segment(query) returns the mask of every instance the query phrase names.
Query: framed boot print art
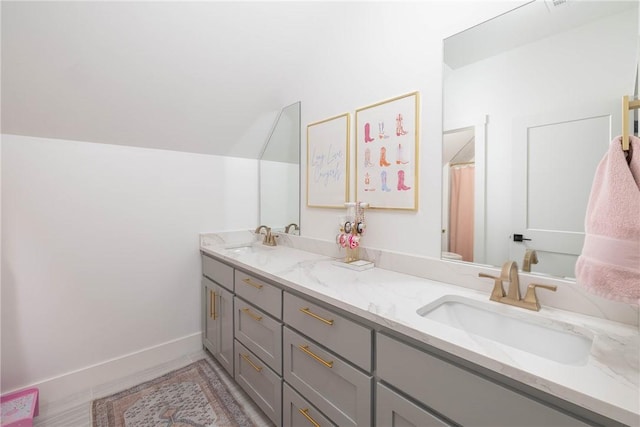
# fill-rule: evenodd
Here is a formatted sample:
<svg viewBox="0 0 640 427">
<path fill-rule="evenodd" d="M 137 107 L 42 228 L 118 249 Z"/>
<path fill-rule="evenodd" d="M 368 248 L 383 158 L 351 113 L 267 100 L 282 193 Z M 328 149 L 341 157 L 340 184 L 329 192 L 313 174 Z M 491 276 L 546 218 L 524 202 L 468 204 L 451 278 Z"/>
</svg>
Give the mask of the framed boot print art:
<svg viewBox="0 0 640 427">
<path fill-rule="evenodd" d="M 371 208 L 418 210 L 418 156 L 419 92 L 414 92 L 367 106 L 356 110 L 356 154 L 355 158 L 356 170 L 356 200 L 368 201 Z"/>
</svg>

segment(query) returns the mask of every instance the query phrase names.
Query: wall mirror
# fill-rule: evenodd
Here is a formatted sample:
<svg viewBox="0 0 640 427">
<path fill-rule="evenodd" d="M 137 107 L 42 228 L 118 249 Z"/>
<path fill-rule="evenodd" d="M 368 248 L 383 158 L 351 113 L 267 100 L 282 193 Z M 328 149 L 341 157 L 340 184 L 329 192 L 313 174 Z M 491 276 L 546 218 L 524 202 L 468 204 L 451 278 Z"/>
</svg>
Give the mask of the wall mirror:
<svg viewBox="0 0 640 427">
<path fill-rule="evenodd" d="M 569 278 L 574 278 L 575 262 L 582 248 L 586 207 L 595 170 L 613 138 L 621 133 L 621 101 L 623 96 L 637 94 L 638 46 L 638 2 L 577 0 L 565 2 L 537 0 L 525 4 L 507 13 L 444 40 L 443 91 L 443 189 L 442 258 L 498 266 L 507 260 L 515 260 L 522 269 L 526 253 L 530 260 L 533 249 L 538 261 L 530 266 L 530 272 Z"/>
<path fill-rule="evenodd" d="M 299 233 L 300 203 L 300 101 L 283 108 L 276 119 L 270 133 L 259 160 L 259 223 L 267 225 L 276 230 L 281 230 L 291 224 L 296 224 L 296 227 L 289 227 L 290 232 Z"/>
</svg>

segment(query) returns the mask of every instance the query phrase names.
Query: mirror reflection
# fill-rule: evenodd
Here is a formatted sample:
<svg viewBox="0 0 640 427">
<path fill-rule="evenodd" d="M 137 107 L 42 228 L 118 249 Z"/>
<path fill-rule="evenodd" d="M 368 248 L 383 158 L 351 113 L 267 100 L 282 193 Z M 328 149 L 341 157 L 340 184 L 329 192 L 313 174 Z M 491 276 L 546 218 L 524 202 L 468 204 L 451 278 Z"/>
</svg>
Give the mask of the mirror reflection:
<svg viewBox="0 0 640 427">
<path fill-rule="evenodd" d="M 443 223 L 442 258 L 499 266 L 510 258 L 534 272 L 571 278 L 584 240 L 584 217 L 595 169 L 612 139 L 621 133 L 621 98 L 636 93 L 638 62 L 638 2 L 616 1 L 598 2 L 577 0 L 556 5 L 552 2 L 537 0 L 444 40 L 443 125 Z"/>
<path fill-rule="evenodd" d="M 268 225 L 274 230 L 279 230 L 295 234 L 299 234 L 300 183 L 300 101 L 283 108 L 277 118 L 259 160 L 259 190 L 260 196 L 259 223 Z"/>
</svg>

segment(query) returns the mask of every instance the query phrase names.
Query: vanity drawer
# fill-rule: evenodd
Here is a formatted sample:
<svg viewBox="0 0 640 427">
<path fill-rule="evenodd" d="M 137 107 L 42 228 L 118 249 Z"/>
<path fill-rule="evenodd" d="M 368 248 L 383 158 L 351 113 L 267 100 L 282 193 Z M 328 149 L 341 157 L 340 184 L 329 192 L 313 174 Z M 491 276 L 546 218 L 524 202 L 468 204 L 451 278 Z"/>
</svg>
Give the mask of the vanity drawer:
<svg viewBox="0 0 640 427">
<path fill-rule="evenodd" d="M 234 270 L 233 268 L 206 255 L 202 255 L 202 267 L 203 275 L 231 291 L 234 289 Z"/>
<path fill-rule="evenodd" d="M 283 356 L 285 381 L 295 388 L 303 396 L 336 424 L 342 426 L 370 426 L 372 422 L 372 409 L 371 405 L 372 391 L 372 377 L 365 374 L 344 361 L 335 355 L 323 349 L 315 343 L 301 336 L 286 326 L 284 332 L 284 352 Z"/>
<path fill-rule="evenodd" d="M 236 271 L 235 278 L 235 290 L 237 295 L 250 302 L 277 319 L 281 319 L 282 305 L 282 290 L 254 276 L 240 271 Z"/>
<path fill-rule="evenodd" d="M 235 351 L 235 380 L 245 391 L 252 399 L 275 424 L 277 426 L 281 426 L 282 404 L 282 379 L 245 347 L 236 340 Z"/>
<path fill-rule="evenodd" d="M 283 384 L 283 427 L 301 427 L 305 426 L 316 427 L 335 427 L 335 424 L 332 423 L 286 383 Z"/>
<path fill-rule="evenodd" d="M 584 426 L 587 425 L 570 416 L 448 362 L 382 334 L 377 334 L 377 373 L 380 378 L 411 396 L 436 412 L 461 425 L 522 426 Z"/>
<path fill-rule="evenodd" d="M 303 334 L 313 339 L 366 371 L 371 372 L 372 368 L 372 330 L 355 322 L 300 298 L 285 292 L 284 297 L 284 323 L 296 329 Z"/>
<path fill-rule="evenodd" d="M 235 324 L 234 329 L 236 338 L 281 376 L 282 370 L 282 324 L 270 317 L 262 311 L 244 301 L 241 298 L 235 297 Z"/>
<path fill-rule="evenodd" d="M 378 426 L 391 427 L 446 427 L 451 426 L 424 409 L 379 383 L 376 385 L 376 421 Z"/>
</svg>

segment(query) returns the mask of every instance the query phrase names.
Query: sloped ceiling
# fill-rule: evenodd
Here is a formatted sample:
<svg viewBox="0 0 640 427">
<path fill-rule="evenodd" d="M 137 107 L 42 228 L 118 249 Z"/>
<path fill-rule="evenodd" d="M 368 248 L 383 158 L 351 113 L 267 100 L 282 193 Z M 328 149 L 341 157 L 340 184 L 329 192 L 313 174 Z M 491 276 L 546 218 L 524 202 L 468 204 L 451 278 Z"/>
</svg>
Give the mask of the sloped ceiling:
<svg viewBox="0 0 640 427">
<path fill-rule="evenodd" d="M 562 30 L 566 30 L 580 26 L 602 17 L 619 13 L 623 11 L 635 9 L 637 1 L 624 0 L 555 2 L 550 0 L 533 2 L 525 7 L 519 7 L 508 13 L 499 16 L 499 19 L 492 19 L 446 39 L 444 51 L 444 63 L 452 69 L 456 69 L 495 55 L 541 39 L 557 33 Z M 503 37 L 502 34 L 509 34 L 509 37 Z"/>
<path fill-rule="evenodd" d="M 314 8 L 286 2 L 83 2 L 40 2 L 2 1 L 2 133 L 15 134 L 253 158 L 258 156 L 280 108 L 295 102 L 287 89 L 302 70 L 305 55 L 309 54 L 309 37 L 318 33 L 322 24 L 314 15 Z"/>
</svg>

